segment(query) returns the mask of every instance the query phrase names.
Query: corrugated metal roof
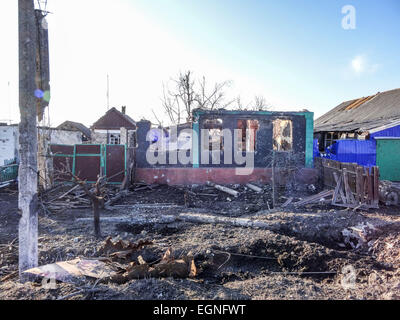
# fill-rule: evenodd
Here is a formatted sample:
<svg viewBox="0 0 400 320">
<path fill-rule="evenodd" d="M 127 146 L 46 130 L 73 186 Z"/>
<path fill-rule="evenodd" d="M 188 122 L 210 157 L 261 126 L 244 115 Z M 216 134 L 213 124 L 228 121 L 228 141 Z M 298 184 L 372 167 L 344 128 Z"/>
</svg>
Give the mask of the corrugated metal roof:
<svg viewBox="0 0 400 320">
<path fill-rule="evenodd" d="M 387 125 L 394 121 L 398 121 L 400 118 L 400 89 L 395 89 L 374 95 L 344 102 L 339 105 L 319 118 L 315 120 L 314 129 L 315 132 L 328 131 L 366 131 L 378 127 Z"/>
</svg>

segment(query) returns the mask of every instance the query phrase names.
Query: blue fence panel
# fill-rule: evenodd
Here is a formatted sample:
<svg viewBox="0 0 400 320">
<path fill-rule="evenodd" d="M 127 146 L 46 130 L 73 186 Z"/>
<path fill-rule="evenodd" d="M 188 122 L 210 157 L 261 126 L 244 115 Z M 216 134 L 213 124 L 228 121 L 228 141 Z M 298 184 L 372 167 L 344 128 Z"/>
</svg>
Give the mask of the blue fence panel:
<svg viewBox="0 0 400 320">
<path fill-rule="evenodd" d="M 400 125 L 396 126 L 386 129 L 370 134 L 371 139 L 377 137 L 400 137 Z"/>
<path fill-rule="evenodd" d="M 313 142 L 313 154 L 314 158 L 317 157 L 321 156 L 320 155 L 319 148 L 318 139 L 314 139 Z"/>
<path fill-rule="evenodd" d="M 326 158 L 342 162 L 357 163 L 363 166 L 376 166 L 376 144 L 375 140 L 339 140 L 332 145 L 327 148 L 326 153 Z"/>
</svg>

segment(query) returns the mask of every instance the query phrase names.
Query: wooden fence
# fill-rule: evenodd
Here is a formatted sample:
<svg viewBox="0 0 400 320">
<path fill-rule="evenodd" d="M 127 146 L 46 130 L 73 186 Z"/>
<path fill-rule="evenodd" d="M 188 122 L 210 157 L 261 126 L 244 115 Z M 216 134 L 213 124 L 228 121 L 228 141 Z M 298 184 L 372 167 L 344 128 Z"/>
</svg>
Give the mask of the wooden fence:
<svg viewBox="0 0 400 320">
<path fill-rule="evenodd" d="M 315 167 L 319 172 L 320 180 L 323 184 L 325 188 L 335 188 L 335 193 L 332 203 L 346 207 L 353 207 L 361 205 L 366 207 L 377 208 L 379 203 L 379 167 L 375 166 L 371 167 L 365 167 L 361 166 L 356 163 L 344 163 L 333 160 L 322 158 L 314 158 Z M 342 198 L 342 203 L 336 202 L 336 200 Z"/>
</svg>

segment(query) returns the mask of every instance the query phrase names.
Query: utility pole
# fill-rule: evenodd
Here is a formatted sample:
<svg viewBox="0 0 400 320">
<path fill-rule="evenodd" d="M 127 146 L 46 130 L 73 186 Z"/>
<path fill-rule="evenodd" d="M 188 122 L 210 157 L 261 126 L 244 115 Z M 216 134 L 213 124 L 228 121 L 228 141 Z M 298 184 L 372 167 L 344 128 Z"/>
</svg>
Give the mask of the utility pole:
<svg viewBox="0 0 400 320">
<path fill-rule="evenodd" d="M 109 74 L 107 74 L 107 109 L 108 111 L 110 107 L 109 98 Z"/>
<path fill-rule="evenodd" d="M 19 222 L 19 268 L 20 280 L 23 282 L 30 280 L 21 272 L 38 265 L 38 232 L 37 175 L 37 113 L 35 93 L 35 83 L 37 44 L 37 31 L 35 19 L 34 4 L 33 0 L 18 0 L 19 50 L 19 105 L 20 111 L 19 138 L 19 147 L 20 161 L 18 178 L 19 196 L 19 211 L 22 215 Z"/>
</svg>

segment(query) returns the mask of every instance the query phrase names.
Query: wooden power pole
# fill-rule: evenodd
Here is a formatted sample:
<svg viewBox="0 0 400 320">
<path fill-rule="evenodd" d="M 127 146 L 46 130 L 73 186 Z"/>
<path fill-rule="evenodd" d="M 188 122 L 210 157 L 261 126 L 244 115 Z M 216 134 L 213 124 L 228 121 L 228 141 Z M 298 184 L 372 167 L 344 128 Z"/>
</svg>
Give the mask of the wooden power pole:
<svg viewBox="0 0 400 320">
<path fill-rule="evenodd" d="M 35 19 L 34 4 L 34 0 L 18 0 L 19 40 L 19 103 L 20 113 L 19 136 L 19 151 L 20 159 L 18 179 L 19 195 L 19 201 L 18 205 L 21 216 L 19 224 L 19 268 L 20 278 L 22 282 L 29 280 L 22 272 L 38 265 L 38 217 L 37 194 L 37 118 L 37 110 L 35 92 L 36 87 L 35 83 L 37 44 L 37 31 Z"/>
</svg>

